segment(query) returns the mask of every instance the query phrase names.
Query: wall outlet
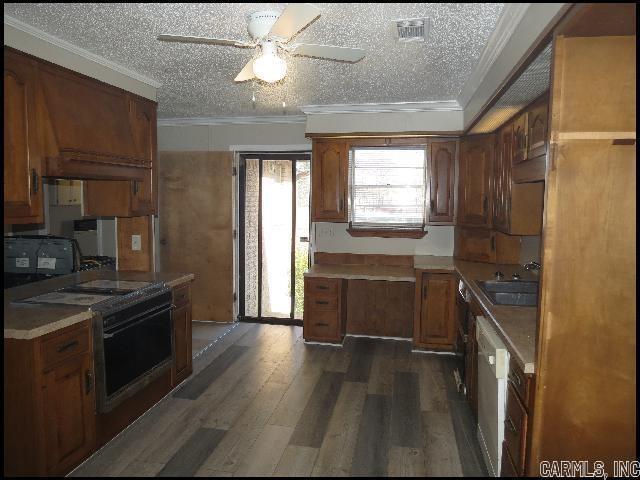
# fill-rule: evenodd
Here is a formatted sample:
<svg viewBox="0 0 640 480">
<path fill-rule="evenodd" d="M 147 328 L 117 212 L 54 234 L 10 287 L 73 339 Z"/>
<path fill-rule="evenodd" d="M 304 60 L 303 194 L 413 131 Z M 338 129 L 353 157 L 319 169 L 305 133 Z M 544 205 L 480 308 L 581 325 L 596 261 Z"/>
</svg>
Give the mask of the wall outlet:
<svg viewBox="0 0 640 480">
<path fill-rule="evenodd" d="M 131 238 L 131 242 L 132 246 L 131 247 L 133 251 L 140 251 L 141 249 L 141 235 L 132 235 Z"/>
</svg>

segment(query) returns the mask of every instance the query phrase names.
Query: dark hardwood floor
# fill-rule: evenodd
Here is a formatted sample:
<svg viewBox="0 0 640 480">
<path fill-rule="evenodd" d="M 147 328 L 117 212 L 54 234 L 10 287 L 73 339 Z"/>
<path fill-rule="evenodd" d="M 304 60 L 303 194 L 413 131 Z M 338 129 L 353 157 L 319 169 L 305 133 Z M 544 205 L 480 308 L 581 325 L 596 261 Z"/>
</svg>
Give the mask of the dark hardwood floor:
<svg viewBox="0 0 640 480">
<path fill-rule="evenodd" d="M 137 421 L 74 471 L 73 476 L 486 476 L 470 410 L 455 387 L 452 372 L 454 359 L 450 356 L 412 353 L 410 342 L 347 337 L 343 348 L 303 343 L 301 327 L 240 323 L 194 358 L 194 374 Z"/>
</svg>

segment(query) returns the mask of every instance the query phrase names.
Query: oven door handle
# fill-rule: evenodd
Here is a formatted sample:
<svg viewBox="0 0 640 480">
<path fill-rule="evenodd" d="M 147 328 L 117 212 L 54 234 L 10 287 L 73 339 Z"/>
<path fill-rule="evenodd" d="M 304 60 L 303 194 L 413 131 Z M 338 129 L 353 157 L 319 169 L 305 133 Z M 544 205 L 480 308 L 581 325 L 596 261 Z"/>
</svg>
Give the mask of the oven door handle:
<svg viewBox="0 0 640 480">
<path fill-rule="evenodd" d="M 175 305 L 171 304 L 169 307 L 158 310 L 154 310 L 148 311 L 133 318 L 139 318 L 140 316 L 144 316 L 138 320 L 132 321 L 128 323 L 120 328 L 115 330 L 108 333 L 104 332 L 103 337 L 104 339 L 108 339 L 113 337 L 118 334 L 132 327 L 150 319 L 175 309 Z"/>
</svg>

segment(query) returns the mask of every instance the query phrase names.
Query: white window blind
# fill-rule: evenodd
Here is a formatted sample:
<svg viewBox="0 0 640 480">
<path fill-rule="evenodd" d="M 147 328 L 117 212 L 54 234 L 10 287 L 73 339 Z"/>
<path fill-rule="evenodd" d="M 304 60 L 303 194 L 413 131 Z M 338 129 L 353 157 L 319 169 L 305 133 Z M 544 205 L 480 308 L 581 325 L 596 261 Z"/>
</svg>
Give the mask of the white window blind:
<svg viewBox="0 0 640 480">
<path fill-rule="evenodd" d="M 351 149 L 349 157 L 350 178 L 351 224 L 353 228 L 366 228 L 417 229 L 423 227 L 425 214 L 425 174 L 426 150 L 422 148 L 363 147 Z"/>
</svg>

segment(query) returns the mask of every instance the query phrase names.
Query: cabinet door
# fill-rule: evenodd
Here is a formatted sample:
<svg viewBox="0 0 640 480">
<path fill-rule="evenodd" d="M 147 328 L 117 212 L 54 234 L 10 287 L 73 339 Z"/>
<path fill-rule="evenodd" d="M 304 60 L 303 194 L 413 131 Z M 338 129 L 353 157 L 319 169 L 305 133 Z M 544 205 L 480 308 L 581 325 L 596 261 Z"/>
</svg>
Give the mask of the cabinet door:
<svg viewBox="0 0 640 480">
<path fill-rule="evenodd" d="M 527 160 L 527 115 L 525 112 L 515 120 L 513 124 L 513 150 L 512 163 L 517 164 L 526 160 Z"/>
<path fill-rule="evenodd" d="M 454 219 L 455 158 L 456 142 L 435 142 L 431 144 L 429 167 L 430 195 L 429 223 L 447 223 L 452 224 Z"/>
<path fill-rule="evenodd" d="M 131 129 L 128 94 L 95 80 L 87 78 L 68 70 L 53 65 L 45 64 L 39 66 L 41 80 L 39 84 L 43 90 L 46 108 L 61 156 L 72 158 L 89 158 L 93 163 L 132 164 L 140 164 L 141 160 L 138 155 Z"/>
<path fill-rule="evenodd" d="M 511 124 L 499 131 L 494 166 L 494 182 L 493 221 L 493 227 L 504 232 L 509 232 L 510 221 L 511 169 L 512 156 L 513 152 L 513 125 Z"/>
<path fill-rule="evenodd" d="M 191 303 L 175 309 L 172 314 L 174 325 L 174 337 L 176 358 L 175 363 L 174 384 L 178 383 L 190 375 L 192 368 L 192 330 Z"/>
<path fill-rule="evenodd" d="M 459 201 L 458 224 L 463 225 L 490 227 L 491 218 L 491 207 L 490 203 L 491 197 L 491 178 L 494 135 L 463 139 L 461 143 L 459 190 L 458 201 Z"/>
<path fill-rule="evenodd" d="M 149 166 L 155 162 L 156 138 L 157 123 L 156 118 L 156 105 L 155 103 L 137 98 L 130 97 L 129 102 L 129 109 L 132 134 L 136 151 L 136 155 L 144 165 Z"/>
<path fill-rule="evenodd" d="M 91 354 L 84 354 L 65 361 L 44 374 L 43 391 L 43 412 L 47 462 L 47 472 L 52 475 L 65 474 L 93 451 L 95 444 L 95 420 L 94 409 L 95 405 L 92 372 Z"/>
<path fill-rule="evenodd" d="M 41 173 L 41 152 L 37 133 L 35 105 L 36 67 L 32 61 L 5 49 L 4 54 L 4 223 L 42 223 L 44 219 Z"/>
<path fill-rule="evenodd" d="M 436 274 L 422 273 L 421 290 L 420 314 L 414 327 L 414 342 L 419 346 L 452 348 L 455 340 L 455 279 L 453 275 L 447 274 Z"/>
<path fill-rule="evenodd" d="M 326 221 L 347 222 L 346 198 L 347 190 L 348 147 L 345 141 L 314 141 L 312 161 L 312 185 L 313 221 Z"/>
<path fill-rule="evenodd" d="M 455 257 L 463 260 L 494 263 L 496 256 L 496 241 L 493 231 L 481 228 L 470 228 L 456 227 L 454 237 L 455 241 L 454 248 L 454 253 Z"/>
<path fill-rule="evenodd" d="M 154 201 L 156 185 L 154 181 L 154 171 L 150 168 L 145 170 L 145 178 L 143 181 L 135 180 L 130 181 L 131 195 L 131 209 L 133 215 L 148 215 L 157 213 L 156 202 Z"/>
<path fill-rule="evenodd" d="M 527 154 L 528 158 L 534 158 L 546 154 L 547 138 L 548 112 L 548 103 L 545 101 L 542 105 L 535 106 L 528 114 L 528 126 L 527 149 Z"/>
</svg>

